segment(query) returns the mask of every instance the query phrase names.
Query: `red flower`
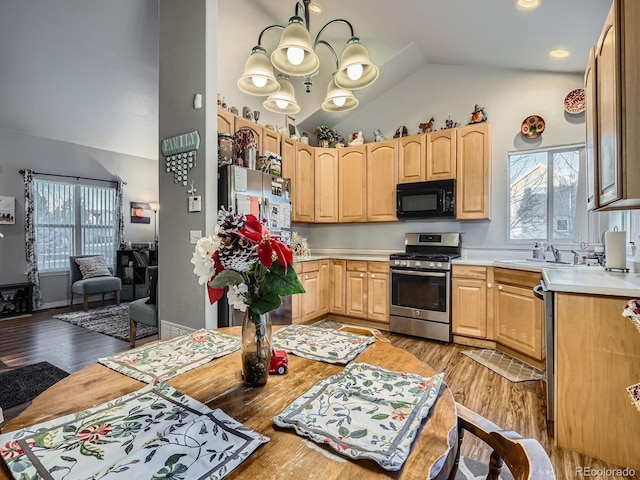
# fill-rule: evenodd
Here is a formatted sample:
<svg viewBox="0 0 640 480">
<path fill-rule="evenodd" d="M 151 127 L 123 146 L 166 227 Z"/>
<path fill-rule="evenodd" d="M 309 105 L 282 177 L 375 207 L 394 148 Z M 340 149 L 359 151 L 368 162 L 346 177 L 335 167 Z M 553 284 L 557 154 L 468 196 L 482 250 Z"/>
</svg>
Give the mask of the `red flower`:
<svg viewBox="0 0 640 480">
<path fill-rule="evenodd" d="M 108 423 L 104 424 L 95 425 L 88 427 L 82 430 L 77 434 L 77 438 L 81 441 L 86 442 L 92 442 L 99 439 L 101 436 L 105 436 L 112 432 L 112 425 Z"/>
<path fill-rule="evenodd" d="M 14 440 L 7 443 L 0 449 L 0 455 L 6 459 L 10 459 L 24 454 L 23 449 L 19 445 L 18 440 Z M 26 442 L 29 447 L 33 447 L 35 445 L 35 441 L 31 439 L 27 439 Z"/>
<path fill-rule="evenodd" d="M 240 236 L 255 244 L 258 244 L 258 256 L 262 264 L 267 268 L 271 267 L 273 260 L 273 253 L 275 253 L 279 261 L 284 268 L 286 273 L 288 265 L 293 265 L 293 255 L 290 248 L 284 243 L 274 238 L 270 233 L 267 227 L 262 223 L 252 214 L 247 214 L 246 219 L 242 228 L 236 232 Z"/>
<path fill-rule="evenodd" d="M 214 304 L 216 302 L 224 295 L 224 288 L 212 288 L 207 282 L 207 290 L 209 298 L 210 304 Z M 213 280 L 217 274 L 224 270 L 224 266 L 220 263 L 219 256 L 219 252 L 217 249 L 212 256 L 214 263 L 215 272 L 210 280 Z"/>
</svg>

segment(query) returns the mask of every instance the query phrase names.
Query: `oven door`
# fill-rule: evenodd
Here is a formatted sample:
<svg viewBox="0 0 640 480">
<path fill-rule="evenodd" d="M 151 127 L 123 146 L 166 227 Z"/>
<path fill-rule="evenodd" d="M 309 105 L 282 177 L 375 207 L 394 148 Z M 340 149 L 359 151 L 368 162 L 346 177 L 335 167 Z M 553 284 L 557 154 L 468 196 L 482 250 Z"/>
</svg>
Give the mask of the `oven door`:
<svg viewBox="0 0 640 480">
<path fill-rule="evenodd" d="M 443 323 L 450 323 L 450 271 L 420 271 L 391 269 L 391 292 L 390 315 L 400 316 Z"/>
</svg>

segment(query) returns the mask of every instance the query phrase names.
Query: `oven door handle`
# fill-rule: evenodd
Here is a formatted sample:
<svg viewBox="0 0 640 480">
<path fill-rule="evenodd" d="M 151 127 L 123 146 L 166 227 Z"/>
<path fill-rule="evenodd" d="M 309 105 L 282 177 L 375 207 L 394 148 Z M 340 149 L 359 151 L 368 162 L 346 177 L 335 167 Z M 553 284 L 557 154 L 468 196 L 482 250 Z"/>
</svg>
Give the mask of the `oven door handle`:
<svg viewBox="0 0 640 480">
<path fill-rule="evenodd" d="M 435 277 L 439 277 L 441 278 L 446 277 L 446 273 L 436 272 L 419 272 L 411 271 L 395 270 L 391 270 L 392 274 L 405 275 L 414 276 Z"/>
</svg>

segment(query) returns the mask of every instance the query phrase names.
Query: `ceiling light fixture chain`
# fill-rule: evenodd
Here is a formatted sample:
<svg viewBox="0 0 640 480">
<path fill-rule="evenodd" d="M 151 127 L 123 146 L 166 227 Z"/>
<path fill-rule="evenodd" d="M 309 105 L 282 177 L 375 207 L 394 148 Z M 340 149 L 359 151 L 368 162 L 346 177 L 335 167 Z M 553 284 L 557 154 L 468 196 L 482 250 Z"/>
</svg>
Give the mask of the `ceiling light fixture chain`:
<svg viewBox="0 0 640 480">
<path fill-rule="evenodd" d="M 294 16 L 290 18 L 287 26 L 271 25 L 261 31 L 258 38 L 258 43 L 247 60 L 244 73 L 238 81 L 238 86 L 243 92 L 253 95 L 268 96 L 264 103 L 265 108 L 278 113 L 297 113 L 300 109 L 296 101 L 293 86 L 290 82 L 290 76 L 304 77 L 305 90 L 309 93 L 312 85 L 312 77 L 318 74 L 320 67 L 320 61 L 314 50 L 321 44 L 328 48 L 334 58 L 336 65 L 322 108 L 327 111 L 346 111 L 356 107 L 359 103 L 351 91 L 369 86 L 378 78 L 379 70 L 370 59 L 368 52 L 355 35 L 353 25 L 348 21 L 341 18 L 330 20 L 321 28 L 312 45 L 310 30 L 309 6 L 312 0 L 303 0 L 303 4 L 296 2 Z M 349 28 L 350 36 L 340 58 L 333 47 L 321 37 L 327 28 L 334 23 L 343 23 Z M 268 57 L 266 49 L 262 45 L 262 36 L 273 29 L 283 30 L 277 47 Z M 282 73 L 275 76 L 274 68 Z"/>
</svg>

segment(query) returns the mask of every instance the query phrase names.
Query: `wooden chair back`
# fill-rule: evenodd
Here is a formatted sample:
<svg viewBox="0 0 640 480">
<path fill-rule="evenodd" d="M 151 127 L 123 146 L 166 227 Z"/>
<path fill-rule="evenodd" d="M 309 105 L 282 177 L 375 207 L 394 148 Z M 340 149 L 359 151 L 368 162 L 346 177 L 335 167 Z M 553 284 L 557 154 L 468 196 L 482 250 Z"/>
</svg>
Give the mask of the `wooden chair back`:
<svg viewBox="0 0 640 480">
<path fill-rule="evenodd" d="M 464 431 L 469 432 L 484 442 L 493 449 L 490 459 L 487 480 L 497 480 L 504 462 L 516 480 L 552 480 L 556 478 L 550 459 L 541 445 L 536 439 L 524 438 L 516 432 L 503 430 L 495 424 L 482 416 L 458 403 L 456 404 L 458 419 L 459 442 L 461 443 Z M 449 479 L 454 480 L 457 471 L 458 459 L 456 459 L 455 465 Z"/>
</svg>

